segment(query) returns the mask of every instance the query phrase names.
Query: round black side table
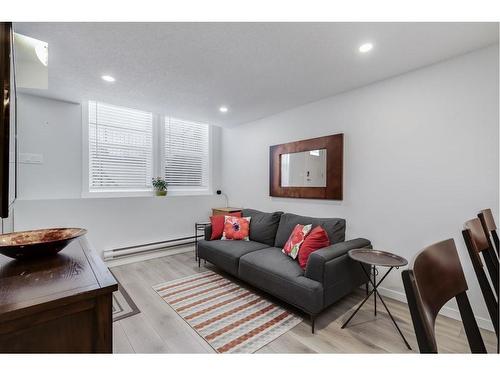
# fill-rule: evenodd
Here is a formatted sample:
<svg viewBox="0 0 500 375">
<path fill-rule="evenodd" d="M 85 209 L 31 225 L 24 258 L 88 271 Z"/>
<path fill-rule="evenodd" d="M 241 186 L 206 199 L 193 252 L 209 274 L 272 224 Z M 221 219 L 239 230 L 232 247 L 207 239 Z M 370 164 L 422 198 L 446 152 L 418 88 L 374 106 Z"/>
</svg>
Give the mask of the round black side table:
<svg viewBox="0 0 500 375">
<path fill-rule="evenodd" d="M 374 297 L 374 314 L 377 315 L 377 296 L 379 298 L 397 330 L 402 338 L 408 349 L 411 350 L 411 348 L 388 308 L 377 289 L 393 268 L 397 269 L 408 264 L 407 260 L 404 258 L 386 251 L 367 249 L 353 249 L 348 252 L 349 257 L 359 263 L 363 271 L 366 275 L 373 289 L 368 293 L 365 298 L 342 326 L 343 330 L 373 293 Z M 377 284 L 376 279 L 376 267 L 389 267 L 388 271 L 383 276 Z M 373 273 L 373 281 L 370 274 L 363 265 L 369 265 Z"/>
</svg>

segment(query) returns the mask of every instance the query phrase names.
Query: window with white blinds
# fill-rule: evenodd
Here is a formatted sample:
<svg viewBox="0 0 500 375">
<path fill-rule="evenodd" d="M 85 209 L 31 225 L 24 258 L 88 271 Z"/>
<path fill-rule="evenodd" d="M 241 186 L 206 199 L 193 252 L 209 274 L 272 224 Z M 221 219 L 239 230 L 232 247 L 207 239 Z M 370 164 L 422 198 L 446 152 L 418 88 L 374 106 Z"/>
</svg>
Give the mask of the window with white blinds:
<svg viewBox="0 0 500 375">
<path fill-rule="evenodd" d="M 164 175 L 169 186 L 175 187 L 198 188 L 208 188 L 209 180 L 209 129 L 208 124 L 192 122 L 173 118 L 165 117 L 164 130 Z"/>
<path fill-rule="evenodd" d="M 94 101 L 90 101 L 88 106 L 89 114 L 89 191 L 98 191 L 147 190 L 151 189 L 151 181 L 153 170 L 153 114 L 138 110 L 115 106 Z"/>
</svg>

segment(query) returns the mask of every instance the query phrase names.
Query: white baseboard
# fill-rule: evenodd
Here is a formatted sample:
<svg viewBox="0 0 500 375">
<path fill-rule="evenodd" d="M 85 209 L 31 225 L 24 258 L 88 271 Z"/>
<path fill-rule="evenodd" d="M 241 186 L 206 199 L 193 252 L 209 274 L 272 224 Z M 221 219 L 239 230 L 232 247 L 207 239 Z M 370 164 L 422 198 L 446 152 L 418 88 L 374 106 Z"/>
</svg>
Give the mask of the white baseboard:
<svg viewBox="0 0 500 375">
<path fill-rule="evenodd" d="M 161 249 L 145 253 L 137 254 L 119 258 L 117 259 L 113 259 L 105 260 L 106 265 L 109 267 L 113 267 L 128 264 L 134 263 L 156 258 L 173 255 L 181 253 L 190 252 L 194 252 L 194 245 L 186 245 L 173 248 L 170 248 L 161 250 Z"/>
<path fill-rule="evenodd" d="M 404 293 L 383 287 L 379 287 L 378 289 L 381 295 L 397 300 L 404 303 L 407 303 L 406 296 Z M 457 320 L 461 321 L 460 314 L 458 310 L 445 306 L 444 306 L 439 313 L 441 315 Z M 493 332 L 494 330 L 491 320 L 482 317 L 476 316 L 475 317 L 479 327 Z"/>
</svg>

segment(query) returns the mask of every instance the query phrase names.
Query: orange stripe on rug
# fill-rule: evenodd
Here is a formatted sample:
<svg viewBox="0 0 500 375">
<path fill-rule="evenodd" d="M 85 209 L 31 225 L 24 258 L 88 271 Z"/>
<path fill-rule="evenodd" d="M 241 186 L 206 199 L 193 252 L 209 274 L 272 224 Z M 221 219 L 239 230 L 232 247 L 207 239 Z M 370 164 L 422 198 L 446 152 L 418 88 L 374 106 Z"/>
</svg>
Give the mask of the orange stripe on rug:
<svg viewBox="0 0 500 375">
<path fill-rule="evenodd" d="M 245 304 L 241 305 L 236 308 L 232 309 L 228 311 L 218 315 L 208 320 L 198 324 L 198 325 L 194 326 L 195 329 L 200 329 L 221 319 L 229 316 L 234 314 L 235 313 L 243 310 L 263 300 L 262 298 L 258 298 L 256 299 L 251 301 Z"/>
<path fill-rule="evenodd" d="M 217 282 L 224 279 L 222 277 L 216 279 L 207 281 L 200 283 L 195 284 L 185 288 L 181 289 L 168 293 L 164 294 L 160 294 L 164 298 L 173 296 L 180 293 L 190 290 L 195 289 L 199 287 Z"/>
<path fill-rule="evenodd" d="M 220 276 L 216 274 L 211 274 L 209 275 L 208 275 L 196 278 L 170 285 L 156 289 L 157 293 L 161 292 L 161 291 L 169 289 L 175 287 L 187 284 L 196 281 L 212 277 Z"/>
<path fill-rule="evenodd" d="M 221 353 L 227 352 L 236 346 L 246 341 L 256 335 L 271 327 L 282 320 L 291 314 L 285 311 L 271 320 L 262 325 L 243 335 L 233 340 L 221 347 L 216 349 Z"/>
<path fill-rule="evenodd" d="M 206 336 L 207 341 L 208 340 L 212 340 L 221 335 L 242 324 L 249 322 L 254 319 L 275 308 L 275 306 L 271 305 L 269 305 L 264 308 L 245 317 L 226 326 L 217 331 L 214 332 Z"/>
<path fill-rule="evenodd" d="M 194 313 L 185 317 L 186 320 L 191 320 L 204 314 L 211 311 L 226 305 L 244 298 L 252 294 L 251 292 L 248 292 L 244 293 L 234 297 L 221 302 Z"/>
<path fill-rule="evenodd" d="M 196 292 L 196 293 L 185 296 L 172 301 L 170 301 L 164 298 L 168 303 L 174 304 L 199 295 L 218 289 L 227 285 L 231 284 L 230 280 L 229 282 L 228 282 L 209 288 Z"/>
<path fill-rule="evenodd" d="M 181 312 L 187 309 L 194 307 L 198 305 L 223 296 L 231 293 L 236 291 L 240 289 L 242 289 L 238 287 L 234 287 L 236 288 L 226 290 L 226 291 L 213 295 L 187 305 L 178 308 L 177 311 Z"/>
</svg>

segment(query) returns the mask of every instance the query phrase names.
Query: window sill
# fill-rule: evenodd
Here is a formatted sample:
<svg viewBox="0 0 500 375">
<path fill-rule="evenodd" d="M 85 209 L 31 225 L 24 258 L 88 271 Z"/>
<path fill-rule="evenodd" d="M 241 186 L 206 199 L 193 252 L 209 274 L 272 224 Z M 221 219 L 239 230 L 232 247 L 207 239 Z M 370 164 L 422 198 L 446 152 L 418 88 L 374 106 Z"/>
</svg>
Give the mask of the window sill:
<svg viewBox="0 0 500 375">
<path fill-rule="evenodd" d="M 191 196 L 204 196 L 213 195 L 213 192 L 206 190 L 176 190 L 171 191 L 169 190 L 166 196 L 157 196 L 154 192 L 150 191 L 118 191 L 114 192 L 106 191 L 102 191 L 82 192 L 81 197 L 82 199 L 105 198 L 142 198 L 146 197 L 153 198 L 159 198 L 166 199 L 174 197 Z"/>
</svg>

